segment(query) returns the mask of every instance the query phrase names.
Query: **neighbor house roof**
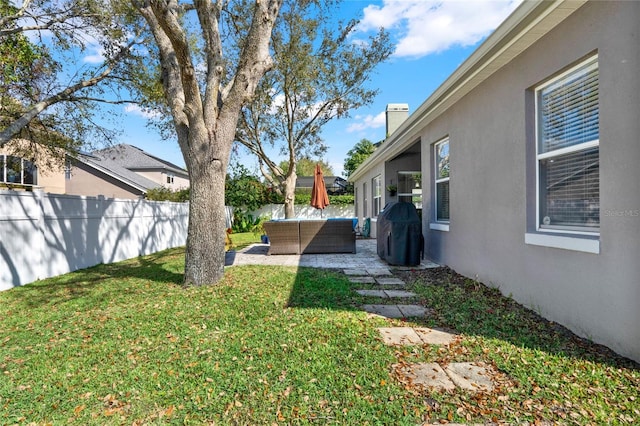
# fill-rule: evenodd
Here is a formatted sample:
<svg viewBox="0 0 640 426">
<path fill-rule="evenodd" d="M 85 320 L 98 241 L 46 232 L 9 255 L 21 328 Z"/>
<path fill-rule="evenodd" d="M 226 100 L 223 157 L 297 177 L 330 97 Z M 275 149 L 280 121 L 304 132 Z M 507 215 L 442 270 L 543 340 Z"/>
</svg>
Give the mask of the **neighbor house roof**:
<svg viewBox="0 0 640 426">
<path fill-rule="evenodd" d="M 188 179 L 188 172 L 184 169 L 170 162 L 166 161 L 146 152 L 143 150 L 134 146 L 126 144 L 121 144 L 89 153 L 81 153 L 76 156 L 76 160 L 81 162 L 88 166 L 122 182 L 138 190 L 146 193 L 150 189 L 162 187 L 162 185 L 147 178 L 137 173 L 136 170 L 140 171 L 149 170 L 160 170 L 180 176 L 184 177 Z"/>
<path fill-rule="evenodd" d="M 584 4 L 588 0 L 577 0 L 535 1 L 523 2 L 445 81 L 416 111 L 412 114 L 350 175 L 349 180 L 354 181 L 363 176 L 368 170 L 382 159 L 393 158 L 404 151 L 418 140 L 422 129 L 446 111 L 459 100 L 541 38 Z"/>
<path fill-rule="evenodd" d="M 137 147 L 127 144 L 119 144 L 114 146 L 93 152 L 92 154 L 103 159 L 107 159 L 129 170 L 164 170 L 187 178 L 188 174 L 186 170 L 179 166 L 155 156 Z"/>
<path fill-rule="evenodd" d="M 108 157 L 103 157 L 91 154 L 77 154 L 75 159 L 90 167 L 122 182 L 136 189 L 146 193 L 150 189 L 157 188 L 161 186 L 161 185 L 136 173 L 124 167 L 116 161 Z"/>
</svg>

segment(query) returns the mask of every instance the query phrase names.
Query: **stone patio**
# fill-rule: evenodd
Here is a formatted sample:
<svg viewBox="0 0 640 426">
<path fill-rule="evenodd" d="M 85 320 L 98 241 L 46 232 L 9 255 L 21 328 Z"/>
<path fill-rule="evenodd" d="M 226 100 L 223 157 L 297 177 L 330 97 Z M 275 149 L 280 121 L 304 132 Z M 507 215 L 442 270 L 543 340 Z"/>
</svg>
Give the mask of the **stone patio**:
<svg viewBox="0 0 640 426">
<path fill-rule="evenodd" d="M 269 244 L 254 244 L 241 250 L 226 253 L 225 266 L 246 265 L 267 265 L 298 266 L 337 269 L 342 269 L 346 275 L 360 276 L 391 277 L 390 266 L 377 255 L 377 239 L 356 239 L 356 253 L 324 254 L 282 255 L 267 255 Z M 411 267 L 411 269 L 422 269 L 439 266 L 428 260 L 423 260 L 421 264 Z M 397 269 L 400 267 L 392 267 Z"/>
</svg>

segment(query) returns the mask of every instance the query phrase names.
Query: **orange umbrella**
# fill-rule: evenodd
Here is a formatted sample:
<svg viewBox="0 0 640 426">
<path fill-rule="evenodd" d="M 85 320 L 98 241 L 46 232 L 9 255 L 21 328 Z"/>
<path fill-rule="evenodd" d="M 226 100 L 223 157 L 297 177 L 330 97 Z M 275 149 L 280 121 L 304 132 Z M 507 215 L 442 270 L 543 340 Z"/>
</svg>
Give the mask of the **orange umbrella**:
<svg viewBox="0 0 640 426">
<path fill-rule="evenodd" d="M 311 196 L 311 200 L 310 205 L 318 209 L 324 209 L 328 204 L 329 206 L 329 201 L 322 171 L 319 164 L 317 164 L 315 170 L 314 179 L 314 183 L 312 189 Z M 321 212 L 321 218 L 322 216 L 322 210 Z"/>
</svg>

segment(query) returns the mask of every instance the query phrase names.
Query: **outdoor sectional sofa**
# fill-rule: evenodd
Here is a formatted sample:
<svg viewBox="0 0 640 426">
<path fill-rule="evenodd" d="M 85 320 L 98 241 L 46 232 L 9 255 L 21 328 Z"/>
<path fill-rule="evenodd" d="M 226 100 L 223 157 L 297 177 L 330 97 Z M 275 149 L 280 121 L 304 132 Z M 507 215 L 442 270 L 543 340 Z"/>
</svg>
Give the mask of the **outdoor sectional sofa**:
<svg viewBox="0 0 640 426">
<path fill-rule="evenodd" d="M 335 219 L 331 218 L 324 220 L 277 220 L 265 222 L 263 225 L 270 242 L 269 254 L 298 254 L 321 253 L 356 253 L 355 233 L 352 219 Z"/>
</svg>

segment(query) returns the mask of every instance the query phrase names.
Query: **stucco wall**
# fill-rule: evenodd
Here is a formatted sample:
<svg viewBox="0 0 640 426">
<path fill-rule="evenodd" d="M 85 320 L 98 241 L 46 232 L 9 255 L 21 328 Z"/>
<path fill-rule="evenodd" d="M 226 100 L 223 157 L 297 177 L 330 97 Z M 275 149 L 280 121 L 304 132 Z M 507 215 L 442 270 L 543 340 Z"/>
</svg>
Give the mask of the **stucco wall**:
<svg viewBox="0 0 640 426">
<path fill-rule="evenodd" d="M 71 175 L 71 179 L 67 180 L 66 193 L 75 195 L 94 196 L 102 195 L 108 198 L 135 199 L 139 197 L 142 193 L 109 176 L 89 167 L 82 163 L 77 163 L 72 166 Z"/>
<path fill-rule="evenodd" d="M 0 147 L 0 154 L 22 156 L 14 149 L 26 149 L 30 154 L 26 159 L 33 159 L 37 167 L 37 187 L 46 192 L 64 194 L 65 190 L 64 159 L 55 159 L 48 155 L 47 150 L 41 149 L 34 152 L 29 148 L 31 145 L 28 141 L 22 140 L 13 140 L 3 147 Z"/>
<path fill-rule="evenodd" d="M 548 318 L 636 360 L 640 360 L 640 262 L 640 216 L 640 166 L 640 57 L 640 2 L 589 2 L 556 28 L 470 93 L 421 132 L 424 200 L 432 200 L 433 144 L 448 135 L 450 139 L 450 206 L 451 218 L 449 232 L 428 229 L 434 211 L 425 203 L 423 217 L 429 256 L 434 260 L 499 289 Z M 532 88 L 595 51 L 599 54 L 600 130 L 600 253 L 596 254 L 525 244 L 525 233 L 535 231 L 535 160 Z"/>
<path fill-rule="evenodd" d="M 146 178 L 163 186 L 172 190 L 177 190 L 184 189 L 189 187 L 189 180 L 179 176 L 173 175 L 174 177 L 173 183 L 167 183 L 167 172 L 158 170 L 159 171 L 149 171 L 133 170 L 138 174 Z"/>
</svg>

